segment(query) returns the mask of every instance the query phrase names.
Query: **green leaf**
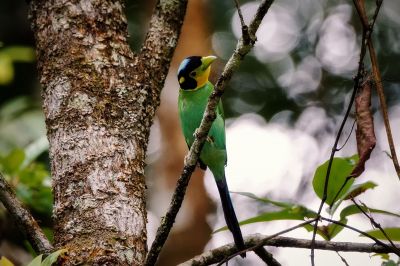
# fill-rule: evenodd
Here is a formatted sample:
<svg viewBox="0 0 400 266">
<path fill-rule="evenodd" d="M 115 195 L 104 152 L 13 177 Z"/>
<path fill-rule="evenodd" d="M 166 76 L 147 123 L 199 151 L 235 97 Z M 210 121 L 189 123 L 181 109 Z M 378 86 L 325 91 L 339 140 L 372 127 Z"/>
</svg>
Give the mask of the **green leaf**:
<svg viewBox="0 0 400 266">
<path fill-rule="evenodd" d="M 273 212 L 268 212 L 240 222 L 239 225 L 244 225 L 253 223 L 264 222 L 279 220 L 303 220 L 306 218 L 314 218 L 318 215 L 313 211 L 308 209 L 303 206 L 299 205 L 296 205 L 296 206 L 279 211 Z M 229 229 L 225 226 L 225 227 L 219 229 L 214 232 L 215 233 Z"/>
<path fill-rule="evenodd" d="M 7 257 L 2 256 L 0 260 L 0 266 L 14 266 L 14 265 L 11 261 L 6 258 Z"/>
<path fill-rule="evenodd" d="M 382 262 L 381 266 L 398 266 L 399 264 L 399 263 L 392 260 L 387 260 L 389 261 Z"/>
<path fill-rule="evenodd" d="M 326 229 L 326 226 L 318 226 L 317 229 L 316 233 L 321 236 L 324 240 L 329 241 L 329 238 L 328 233 Z M 314 230 L 314 226 L 310 224 L 307 224 L 303 226 L 308 232 L 312 232 Z"/>
<path fill-rule="evenodd" d="M 58 257 L 62 254 L 68 251 L 66 250 L 68 249 L 62 249 L 57 251 L 56 251 L 52 253 L 44 259 L 41 265 L 42 266 L 50 266 L 57 261 Z"/>
<path fill-rule="evenodd" d="M 274 201 L 267 198 L 261 198 L 252 193 L 246 192 L 230 192 L 233 193 L 248 197 L 264 203 L 271 204 L 279 207 L 286 208 L 290 208 L 296 205 L 296 204 L 291 203 L 287 202 Z"/>
<path fill-rule="evenodd" d="M 345 194 L 349 189 L 354 182 L 354 178 L 350 179 L 341 191 L 339 195 L 337 195 L 340 189 L 346 180 L 350 175 L 354 166 L 356 165 L 358 159 L 358 155 L 354 155 L 354 156 L 346 158 L 334 158 L 332 164 L 331 168 L 329 181 L 328 186 L 326 203 L 331 206 Z M 314 175 L 313 184 L 314 190 L 318 197 L 322 199 L 323 198 L 325 181 L 329 160 L 323 164 L 318 167 Z"/>
<path fill-rule="evenodd" d="M 362 213 L 362 211 L 355 205 L 349 205 L 341 211 L 340 215 L 341 219 L 351 215 Z M 388 215 L 400 218 L 400 215 L 387 211 L 378 209 L 370 208 L 369 208 L 365 206 L 360 206 L 360 207 L 364 212 L 369 213 L 375 213 Z"/>
<path fill-rule="evenodd" d="M 332 239 L 339 233 L 343 230 L 344 227 L 340 225 L 332 223 L 330 223 L 326 226 L 318 226 L 317 231 L 316 233 L 326 240 L 326 241 L 330 241 Z M 309 224 L 302 226 L 309 232 L 310 232 L 314 230 L 314 226 L 310 224 Z M 339 221 L 343 223 L 343 224 L 347 224 L 347 219 L 342 219 Z"/>
<path fill-rule="evenodd" d="M 49 146 L 49 144 L 46 136 L 45 135 L 40 137 L 28 145 L 25 149 L 25 159 L 23 163 L 22 167 L 26 167 L 27 166 L 31 163 L 40 155 L 44 152 L 48 150 Z"/>
<path fill-rule="evenodd" d="M 369 181 L 364 183 L 353 185 L 352 185 L 350 189 L 338 199 L 328 211 L 330 215 L 333 215 L 343 200 L 347 200 L 353 198 L 354 198 L 359 195 L 370 189 L 374 189 L 377 185 L 376 183 Z"/>
<path fill-rule="evenodd" d="M 389 238 L 393 241 L 400 241 L 400 228 L 396 227 L 391 227 L 393 228 L 383 228 L 383 229 Z M 368 234 L 378 239 L 383 240 L 387 240 L 387 239 L 383 233 L 378 229 L 376 229 L 374 230 L 366 231 Z M 359 235 L 362 236 L 364 235 Z"/>
<path fill-rule="evenodd" d="M 0 54 L 0 85 L 6 85 L 12 82 L 14 78 L 14 67 L 12 62 L 12 58 L 9 55 L 5 54 Z"/>
<path fill-rule="evenodd" d="M 4 54 L 8 55 L 11 59 L 12 61 L 27 62 L 31 62 L 35 60 L 35 52 L 33 48 L 32 47 L 24 46 L 11 46 L 1 50 L 1 53 Z"/>
<path fill-rule="evenodd" d="M 6 123 L 14 119 L 20 115 L 24 112 L 26 112 L 30 106 L 29 98 L 25 97 L 19 97 L 14 99 L 13 99 L 6 102 L 0 107 L 0 120 L 2 123 Z"/>
<path fill-rule="evenodd" d="M 375 188 L 377 185 L 377 184 L 371 181 L 370 181 L 363 183 L 354 185 L 350 188 L 348 192 L 344 195 L 343 199 L 346 200 L 354 198 L 368 190 L 371 189 Z"/>
<path fill-rule="evenodd" d="M 25 154 L 23 150 L 18 148 L 13 150 L 2 160 L 2 162 L 4 172 L 10 175 L 14 175 L 20 168 L 25 158 Z"/>
<path fill-rule="evenodd" d="M 381 257 L 382 260 L 389 260 L 390 258 L 389 254 L 385 253 L 375 253 L 371 256 L 373 257 L 377 257 L 377 256 Z"/>
<path fill-rule="evenodd" d="M 39 255 L 32 260 L 27 266 L 41 266 L 42 258 L 43 255 L 41 254 Z"/>
<path fill-rule="evenodd" d="M 332 223 L 327 226 L 328 228 L 328 232 L 329 240 L 333 239 L 337 234 L 341 232 L 344 228 L 343 226 L 333 223 Z M 345 217 L 344 219 L 341 219 L 340 222 L 344 224 L 347 224 L 347 220 L 348 221 Z"/>
</svg>

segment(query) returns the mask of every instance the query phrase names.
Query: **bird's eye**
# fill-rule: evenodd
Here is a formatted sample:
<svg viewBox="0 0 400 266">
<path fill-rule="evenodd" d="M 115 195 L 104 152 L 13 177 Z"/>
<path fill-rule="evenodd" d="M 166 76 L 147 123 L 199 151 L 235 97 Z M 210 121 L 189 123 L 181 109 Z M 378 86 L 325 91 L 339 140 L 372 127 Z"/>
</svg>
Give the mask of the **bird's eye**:
<svg viewBox="0 0 400 266">
<path fill-rule="evenodd" d="M 190 74 L 191 77 L 195 77 L 196 73 L 195 71 L 192 71 Z"/>
</svg>

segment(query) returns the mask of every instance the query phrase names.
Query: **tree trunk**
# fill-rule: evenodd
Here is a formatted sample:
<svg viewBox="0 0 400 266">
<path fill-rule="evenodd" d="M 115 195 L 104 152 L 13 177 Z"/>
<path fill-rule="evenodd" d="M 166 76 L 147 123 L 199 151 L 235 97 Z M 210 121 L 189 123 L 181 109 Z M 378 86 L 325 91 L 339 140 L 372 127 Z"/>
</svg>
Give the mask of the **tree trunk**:
<svg viewBox="0 0 400 266">
<path fill-rule="evenodd" d="M 43 106 L 46 118 L 47 132 L 50 145 L 50 154 L 54 196 L 55 246 L 69 249 L 65 265 L 85 264 L 92 265 L 141 265 L 147 254 L 144 163 L 150 128 L 159 99 L 160 94 L 180 30 L 186 6 L 186 1 L 162 1 L 158 3 L 150 23 L 150 28 L 141 53 L 136 56 L 127 44 L 127 24 L 122 1 L 100 0 L 63 1 L 57 0 L 36 0 L 31 3 L 30 15 L 36 40 L 40 81 L 43 87 Z"/>
</svg>

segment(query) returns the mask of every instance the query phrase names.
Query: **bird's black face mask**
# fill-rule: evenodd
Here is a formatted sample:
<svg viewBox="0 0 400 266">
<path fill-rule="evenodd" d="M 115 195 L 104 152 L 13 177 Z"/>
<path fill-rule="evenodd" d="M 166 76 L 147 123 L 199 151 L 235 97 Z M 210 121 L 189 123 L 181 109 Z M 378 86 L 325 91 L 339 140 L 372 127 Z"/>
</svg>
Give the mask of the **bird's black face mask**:
<svg viewBox="0 0 400 266">
<path fill-rule="evenodd" d="M 197 81 L 195 77 L 196 75 L 193 71 L 200 67 L 202 64 L 201 57 L 199 56 L 191 56 L 183 60 L 179 67 L 178 72 L 178 79 L 180 86 L 181 89 L 186 90 L 192 90 L 196 88 L 197 86 Z"/>
</svg>

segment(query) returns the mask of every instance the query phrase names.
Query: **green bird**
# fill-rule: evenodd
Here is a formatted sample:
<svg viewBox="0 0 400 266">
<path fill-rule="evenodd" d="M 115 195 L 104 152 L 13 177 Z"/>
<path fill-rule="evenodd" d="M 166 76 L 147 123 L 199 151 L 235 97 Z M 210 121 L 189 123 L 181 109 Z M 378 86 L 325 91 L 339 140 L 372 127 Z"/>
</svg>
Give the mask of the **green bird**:
<svg viewBox="0 0 400 266">
<path fill-rule="evenodd" d="M 199 127 L 210 95 L 214 89 L 213 84 L 208 81 L 212 62 L 216 60 L 216 56 L 208 56 L 204 57 L 196 56 L 192 56 L 183 60 L 178 70 L 178 80 L 180 85 L 178 102 L 178 106 L 182 129 L 185 140 L 189 148 L 193 143 L 195 138 L 194 135 L 195 130 Z M 225 176 L 225 166 L 227 162 L 227 157 L 225 135 L 225 124 L 222 105 L 220 101 L 216 111 L 216 118 L 212 125 L 200 155 L 199 163 L 201 168 L 205 170 L 208 167 L 213 174 L 217 185 L 221 200 L 227 226 L 233 235 L 234 241 L 238 250 L 243 250 L 245 247 L 242 235 L 230 196 Z"/>
</svg>

